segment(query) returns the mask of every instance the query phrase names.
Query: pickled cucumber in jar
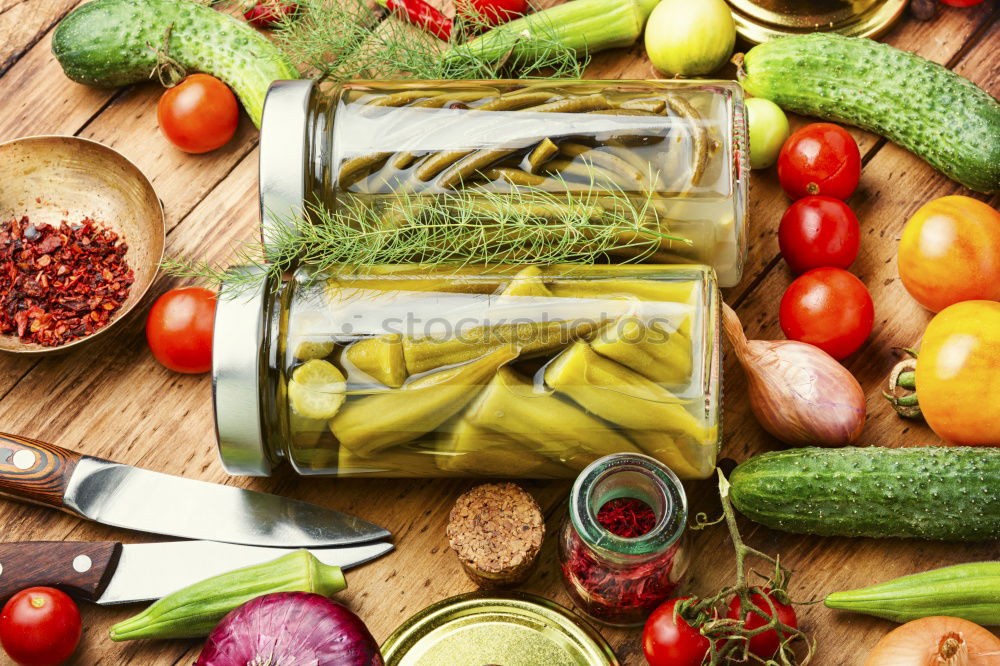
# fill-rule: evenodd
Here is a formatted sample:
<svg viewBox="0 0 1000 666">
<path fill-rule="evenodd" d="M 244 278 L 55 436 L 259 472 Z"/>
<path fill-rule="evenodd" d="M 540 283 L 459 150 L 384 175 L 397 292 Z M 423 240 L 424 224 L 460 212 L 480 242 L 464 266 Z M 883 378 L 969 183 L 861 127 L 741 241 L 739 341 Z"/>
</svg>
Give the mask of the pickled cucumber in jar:
<svg viewBox="0 0 1000 666">
<path fill-rule="evenodd" d="M 682 478 L 704 478 L 712 472 L 718 445 L 718 405 L 717 292 L 711 268 L 690 266 L 532 266 L 485 270 L 479 275 L 435 267 L 413 273 L 372 271 L 300 278 L 288 306 L 277 403 L 285 410 L 289 458 L 301 473 L 409 477 L 434 476 L 479 476 L 525 478 L 571 478 L 596 458 L 622 451 L 647 453 L 667 464 Z"/>
</svg>

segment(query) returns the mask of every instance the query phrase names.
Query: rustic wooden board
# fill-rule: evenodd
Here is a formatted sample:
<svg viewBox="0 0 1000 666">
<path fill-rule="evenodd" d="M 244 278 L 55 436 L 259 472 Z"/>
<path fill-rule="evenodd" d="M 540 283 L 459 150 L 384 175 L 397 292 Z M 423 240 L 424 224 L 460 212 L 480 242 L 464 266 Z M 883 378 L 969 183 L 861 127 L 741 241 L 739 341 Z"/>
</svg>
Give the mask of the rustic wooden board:
<svg viewBox="0 0 1000 666">
<path fill-rule="evenodd" d="M 144 345 L 143 323 L 148 303 L 104 339 L 68 356 L 38 360 L 0 357 L 0 422 L 5 430 L 51 441 L 76 450 L 174 474 L 275 492 L 349 511 L 392 530 L 398 552 L 348 574 L 350 589 L 341 597 L 360 613 L 380 641 L 408 615 L 439 599 L 474 589 L 447 548 L 443 527 L 452 502 L 472 481 L 330 480 L 297 478 L 285 470 L 270 479 L 240 479 L 226 476 L 215 455 L 209 378 L 175 375 L 155 363 Z M 113 92 L 89 89 L 65 80 L 49 49 L 52 25 L 76 2 L 68 0 L 0 0 L 0 26 L 21 26 L 0 48 L 0 140 L 40 133 L 76 134 L 107 143 L 135 161 L 151 178 L 165 206 L 168 222 L 168 254 L 225 260 L 235 242 L 257 235 L 256 132 L 245 120 L 234 142 L 218 153 L 194 158 L 175 151 L 158 135 L 153 110 L 159 91 L 148 85 Z M 891 347 L 917 342 L 928 317 L 900 287 L 893 262 L 898 234 L 909 215 L 927 199 L 963 190 L 906 152 L 857 131 L 866 164 L 861 188 L 851 201 L 865 230 L 862 252 L 853 270 L 872 288 L 879 325 L 869 346 L 847 362 L 868 392 L 870 418 L 864 441 L 874 445 L 932 444 L 935 440 L 926 426 L 900 422 L 878 395 L 892 360 Z M 961 546 L 915 542 L 809 538 L 782 534 L 741 521 L 747 540 L 757 548 L 782 555 L 783 561 L 799 571 L 790 590 L 796 599 L 816 599 L 831 591 L 945 564 L 998 556 L 997 544 Z M 997 95 L 1000 91 L 1000 27 L 996 0 L 988 0 L 971 10 L 945 9 L 930 23 L 903 20 L 884 39 L 954 68 Z M 754 173 L 751 185 L 751 251 L 743 281 L 727 292 L 754 337 L 781 337 L 773 306 L 792 277 L 778 257 L 775 229 L 787 203 L 772 172 Z M 72 664 L 189 665 L 198 654 L 200 641 L 112 644 L 106 638 L 107 628 L 136 609 L 86 607 L 84 643 Z M 819 641 L 818 665 L 854 665 L 891 623 L 833 613 L 817 605 L 802 608 L 802 621 Z M 40 508 L 2 501 L 0 511 L 3 540 L 58 539 L 149 541 L 155 537 L 105 528 Z M 743 373 L 727 351 L 724 456 L 736 460 L 776 447 L 746 411 Z M 715 527 L 690 535 L 691 590 L 706 594 L 729 582 L 735 570 L 725 529 Z M 587 72 L 594 78 L 646 78 L 654 74 L 640 47 L 598 55 Z M 539 568 L 524 588 L 569 605 L 558 577 L 554 538 L 543 549 Z M 525 482 L 546 512 L 550 534 L 559 528 L 568 482 Z M 604 630 L 625 664 L 642 664 L 636 631 Z M 693 512 L 719 513 L 712 482 L 689 484 Z M 161 276 L 152 288 L 151 297 L 178 283 Z"/>
</svg>

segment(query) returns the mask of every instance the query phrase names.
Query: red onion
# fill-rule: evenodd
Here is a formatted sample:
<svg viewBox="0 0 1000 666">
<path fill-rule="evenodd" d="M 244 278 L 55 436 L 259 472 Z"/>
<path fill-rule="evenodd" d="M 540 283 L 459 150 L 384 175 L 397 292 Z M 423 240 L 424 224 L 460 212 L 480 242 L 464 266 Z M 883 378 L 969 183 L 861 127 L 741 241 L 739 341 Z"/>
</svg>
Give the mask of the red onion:
<svg viewBox="0 0 1000 666">
<path fill-rule="evenodd" d="M 294 592 L 272 594 L 259 597 L 229 613 L 212 632 L 195 666 L 384 666 L 378 645 L 362 621 L 352 612 L 340 604 L 318 594 Z"/>
<path fill-rule="evenodd" d="M 817 347 L 801 342 L 785 340 L 775 341 L 747 340 L 737 316 L 728 305 L 723 304 L 723 327 L 748 378 L 748 395 L 753 413 L 762 427 L 775 437 L 789 445 L 842 446 L 853 443 L 860 435 L 864 427 L 866 415 L 866 401 L 864 392 L 855 377 L 830 355 Z"/>
</svg>

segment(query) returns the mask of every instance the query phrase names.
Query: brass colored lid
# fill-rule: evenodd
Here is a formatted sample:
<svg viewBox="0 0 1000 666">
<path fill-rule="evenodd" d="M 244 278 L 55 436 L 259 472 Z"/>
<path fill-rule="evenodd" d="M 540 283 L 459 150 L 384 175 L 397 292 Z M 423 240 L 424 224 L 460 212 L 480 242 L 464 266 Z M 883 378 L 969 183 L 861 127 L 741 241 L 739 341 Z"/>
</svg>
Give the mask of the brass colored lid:
<svg viewBox="0 0 1000 666">
<path fill-rule="evenodd" d="M 850 36 L 863 37 L 877 37 L 886 31 L 902 13 L 908 0 L 727 0 L 732 10 L 739 35 L 752 42 L 760 43 L 784 36 L 822 31 L 831 31 Z"/>
<path fill-rule="evenodd" d="M 501 664 L 506 666 L 621 666 L 619 661 L 605 640 L 579 617 L 561 606 L 540 597 L 523 593 L 492 593 L 480 592 L 456 596 L 431 605 L 408 620 L 386 640 L 381 649 L 386 666 L 440 666 Z"/>
</svg>

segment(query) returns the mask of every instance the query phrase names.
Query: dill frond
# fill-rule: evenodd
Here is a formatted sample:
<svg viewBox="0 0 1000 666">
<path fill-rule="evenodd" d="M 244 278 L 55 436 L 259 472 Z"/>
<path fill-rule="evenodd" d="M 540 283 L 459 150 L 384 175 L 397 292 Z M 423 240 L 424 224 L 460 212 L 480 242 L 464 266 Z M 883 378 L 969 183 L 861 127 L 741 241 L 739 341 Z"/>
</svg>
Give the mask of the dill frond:
<svg viewBox="0 0 1000 666">
<path fill-rule="evenodd" d="M 447 43 L 399 18 L 382 19 L 361 0 L 300 0 L 297 14 L 283 19 L 273 32 L 276 44 L 312 78 L 336 83 L 357 79 L 430 79 L 581 78 L 590 58 L 562 45 L 553 31 L 541 30 L 522 39 L 531 41 L 530 55 L 508 56 L 497 61 L 488 61 L 463 45 L 467 38 L 486 27 L 486 20 L 464 10 L 453 31 L 452 43 Z M 445 60 L 439 56 L 449 47 L 459 50 L 462 57 Z"/>
<path fill-rule="evenodd" d="M 551 192 L 526 186 L 511 192 L 500 193 L 483 190 L 465 190 L 437 195 L 401 194 L 390 203 L 380 207 L 361 197 L 345 196 L 334 209 L 312 204 L 306 214 L 282 218 L 264 240 L 244 243 L 221 265 L 178 258 L 165 261 L 162 268 L 172 276 L 196 278 L 218 285 L 225 279 L 230 288 L 252 287 L 266 277 L 277 278 L 301 264 L 321 273 L 347 266 L 358 268 L 390 264 L 420 264 L 430 267 L 494 266 L 504 264 L 578 264 L 642 262 L 664 248 L 689 246 L 690 240 L 665 232 L 649 195 L 638 196 L 618 191 Z M 226 273 L 230 265 L 250 265 L 258 270 L 233 277 Z"/>
</svg>

